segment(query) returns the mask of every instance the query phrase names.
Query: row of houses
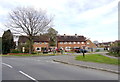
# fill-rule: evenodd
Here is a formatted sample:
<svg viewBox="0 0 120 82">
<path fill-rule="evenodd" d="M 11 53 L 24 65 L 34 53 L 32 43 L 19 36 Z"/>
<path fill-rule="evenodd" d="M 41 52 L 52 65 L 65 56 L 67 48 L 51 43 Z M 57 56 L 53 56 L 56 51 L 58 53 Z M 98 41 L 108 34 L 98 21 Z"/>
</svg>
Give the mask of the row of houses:
<svg viewBox="0 0 120 82">
<path fill-rule="evenodd" d="M 93 43 L 88 39 L 86 39 L 86 37 L 80 35 L 74 34 L 76 35 L 67 35 L 63 34 L 65 35 L 60 35 L 56 36 L 56 46 L 54 46 L 54 48 L 61 49 L 66 50 L 64 51 L 69 51 L 73 48 L 77 48 L 86 49 L 96 48 L 96 45 Z M 51 48 L 52 47 L 53 49 L 53 46 L 49 46 L 49 42 L 50 40 L 48 36 L 44 35 L 39 35 L 41 36 L 34 36 L 33 39 L 33 48 L 35 52 L 41 51 L 43 47 L 44 48 Z M 25 44 L 26 44 L 27 40 L 28 42 L 27 36 L 19 36 L 18 42 L 18 46 Z"/>
<path fill-rule="evenodd" d="M 120 40 L 116 40 L 114 41 L 108 42 L 104 42 L 95 44 L 96 46 L 96 47 L 100 48 L 104 48 L 104 50 L 108 50 L 113 46 L 118 45 L 119 42 L 120 44 Z"/>
</svg>

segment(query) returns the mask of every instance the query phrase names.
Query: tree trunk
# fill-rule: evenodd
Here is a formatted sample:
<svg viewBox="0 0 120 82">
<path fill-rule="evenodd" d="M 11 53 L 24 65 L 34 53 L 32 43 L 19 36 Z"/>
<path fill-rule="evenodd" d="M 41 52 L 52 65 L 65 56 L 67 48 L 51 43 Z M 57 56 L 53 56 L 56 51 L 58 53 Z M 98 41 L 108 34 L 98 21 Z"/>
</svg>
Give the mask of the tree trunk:
<svg viewBox="0 0 120 82">
<path fill-rule="evenodd" d="M 33 48 L 32 37 L 33 36 L 29 36 L 29 54 L 32 54 L 33 50 L 32 52 Z"/>
</svg>

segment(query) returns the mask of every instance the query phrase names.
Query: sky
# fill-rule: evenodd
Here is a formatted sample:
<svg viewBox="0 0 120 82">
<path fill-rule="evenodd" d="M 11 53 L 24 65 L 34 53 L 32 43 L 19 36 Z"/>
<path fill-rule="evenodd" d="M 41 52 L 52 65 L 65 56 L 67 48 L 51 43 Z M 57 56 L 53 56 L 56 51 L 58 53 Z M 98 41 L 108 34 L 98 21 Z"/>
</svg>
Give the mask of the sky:
<svg viewBox="0 0 120 82">
<path fill-rule="evenodd" d="M 118 39 L 118 0 L 0 0 L 0 37 L 2 36 L 3 32 L 7 30 L 8 28 L 5 27 L 5 25 L 8 20 L 8 13 L 9 13 L 17 7 L 32 7 L 39 10 L 40 8 L 47 11 L 48 14 L 54 16 L 53 25 L 54 25 L 53 28 L 57 30 L 60 35 L 66 34 L 67 35 L 75 35 L 73 34 L 82 35 L 93 41 L 98 40 L 96 41 L 103 42 L 114 41 Z"/>
</svg>

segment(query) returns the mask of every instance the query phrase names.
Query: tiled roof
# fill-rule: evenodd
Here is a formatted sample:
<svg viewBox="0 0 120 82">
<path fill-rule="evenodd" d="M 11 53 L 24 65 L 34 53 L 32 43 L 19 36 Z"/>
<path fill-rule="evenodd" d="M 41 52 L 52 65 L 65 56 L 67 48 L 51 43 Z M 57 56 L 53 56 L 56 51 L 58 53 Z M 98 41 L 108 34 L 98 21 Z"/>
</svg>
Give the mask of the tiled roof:
<svg viewBox="0 0 120 82">
<path fill-rule="evenodd" d="M 46 35 L 42 35 L 40 36 L 33 36 L 33 41 L 36 42 L 45 42 L 43 41 L 48 42 L 49 41 L 49 37 L 45 36 Z M 28 39 L 28 37 L 26 36 L 19 36 L 19 38 L 18 42 L 20 42 L 25 43 Z"/>
<path fill-rule="evenodd" d="M 69 36 L 64 35 L 60 36 L 57 36 L 57 41 L 63 41 L 63 42 L 68 41 L 75 42 L 73 41 L 78 42 L 86 41 L 86 38 L 83 36 Z"/>
<path fill-rule="evenodd" d="M 120 42 L 120 40 L 116 40 L 115 42 Z"/>
<path fill-rule="evenodd" d="M 112 43 L 110 42 L 102 42 L 104 43 L 99 43 L 100 45 L 105 44 L 103 45 L 108 45 Z"/>
</svg>

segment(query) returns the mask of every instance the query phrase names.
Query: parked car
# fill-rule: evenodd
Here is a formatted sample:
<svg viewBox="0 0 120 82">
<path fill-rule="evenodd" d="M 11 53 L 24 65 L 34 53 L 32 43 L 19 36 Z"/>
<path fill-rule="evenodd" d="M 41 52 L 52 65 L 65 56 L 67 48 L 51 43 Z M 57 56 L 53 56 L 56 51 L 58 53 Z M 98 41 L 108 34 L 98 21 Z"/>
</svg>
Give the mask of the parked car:
<svg viewBox="0 0 120 82">
<path fill-rule="evenodd" d="M 56 49 L 57 52 L 59 52 L 63 49 Z"/>
<path fill-rule="evenodd" d="M 75 49 L 74 51 L 77 53 L 84 53 L 82 52 L 86 53 L 89 52 L 87 50 L 83 49 Z"/>
<path fill-rule="evenodd" d="M 45 48 L 41 51 L 43 51 L 43 54 L 47 53 L 46 54 L 49 52 L 47 48 Z"/>
</svg>

